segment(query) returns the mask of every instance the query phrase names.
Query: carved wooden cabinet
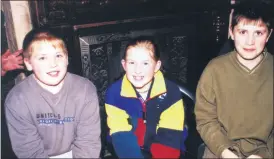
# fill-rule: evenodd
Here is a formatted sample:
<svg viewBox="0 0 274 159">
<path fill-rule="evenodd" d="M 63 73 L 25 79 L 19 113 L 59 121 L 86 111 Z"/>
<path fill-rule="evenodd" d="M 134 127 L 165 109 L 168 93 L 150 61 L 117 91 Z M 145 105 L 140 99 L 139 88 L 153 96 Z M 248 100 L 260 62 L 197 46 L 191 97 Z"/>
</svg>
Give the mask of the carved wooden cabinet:
<svg viewBox="0 0 274 159">
<path fill-rule="evenodd" d="M 194 91 L 199 77 L 208 60 L 217 55 L 220 48 L 227 38 L 229 9 L 229 1 L 224 1 L 212 0 L 206 1 L 194 0 L 190 1 L 174 0 L 112 0 L 52 0 L 42 1 L 29 1 L 34 27 L 49 27 L 57 31 L 63 35 L 68 47 L 69 53 L 69 71 L 80 75 L 86 77 L 95 83 L 97 87 L 100 100 L 100 105 L 103 106 L 104 100 L 104 96 L 107 86 L 119 78 L 123 72 L 120 63 L 126 45 L 129 40 L 140 35 L 148 35 L 153 36 L 158 43 L 160 47 L 163 65 L 162 70 L 166 77 L 180 84 L 186 85 Z"/>
</svg>

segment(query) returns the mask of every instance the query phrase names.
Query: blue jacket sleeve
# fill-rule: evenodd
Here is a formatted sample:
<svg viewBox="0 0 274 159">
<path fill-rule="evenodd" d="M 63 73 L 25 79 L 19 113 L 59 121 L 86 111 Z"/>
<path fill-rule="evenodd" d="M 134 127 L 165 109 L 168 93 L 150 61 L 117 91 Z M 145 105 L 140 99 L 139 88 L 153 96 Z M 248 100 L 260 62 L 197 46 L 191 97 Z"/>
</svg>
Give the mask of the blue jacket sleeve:
<svg viewBox="0 0 274 159">
<path fill-rule="evenodd" d="M 163 158 L 161 157 L 170 158 L 178 158 L 180 154 L 180 146 L 182 145 L 182 141 L 184 124 L 184 107 L 180 92 L 176 90 L 174 90 L 168 98 L 170 106 L 165 110 L 161 113 L 160 118 L 158 125 L 157 131 L 157 135 L 155 140 L 156 142 L 152 144 L 151 149 L 152 154 L 154 158 Z"/>
</svg>

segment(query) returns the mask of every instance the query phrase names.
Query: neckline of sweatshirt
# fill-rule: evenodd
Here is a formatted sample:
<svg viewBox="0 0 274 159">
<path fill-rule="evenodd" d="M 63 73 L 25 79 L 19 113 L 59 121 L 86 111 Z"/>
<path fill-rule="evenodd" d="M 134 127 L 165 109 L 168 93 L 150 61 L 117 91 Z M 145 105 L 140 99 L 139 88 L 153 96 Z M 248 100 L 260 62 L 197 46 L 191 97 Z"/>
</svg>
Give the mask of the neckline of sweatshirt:
<svg viewBox="0 0 274 159">
<path fill-rule="evenodd" d="M 240 63 L 238 59 L 237 58 L 237 53 L 238 52 L 234 51 L 230 54 L 230 60 L 236 69 L 240 71 L 243 75 L 248 76 L 254 76 L 258 74 L 258 73 L 262 71 L 260 70 L 264 67 L 263 66 L 269 58 L 268 58 L 269 56 L 267 52 L 263 52 L 263 59 L 251 70 L 247 68 L 247 67 Z"/>
<path fill-rule="evenodd" d="M 64 98 L 66 93 L 69 86 L 69 73 L 66 73 L 65 77 L 64 78 L 64 83 L 62 87 L 58 93 L 54 94 L 45 89 L 41 86 L 39 84 L 36 80 L 33 73 L 32 75 L 31 73 L 28 83 L 30 86 L 30 88 L 34 88 L 35 92 L 40 94 L 45 100 L 46 101 L 47 101 L 49 105 L 54 106 L 58 105 L 59 102 Z"/>
</svg>

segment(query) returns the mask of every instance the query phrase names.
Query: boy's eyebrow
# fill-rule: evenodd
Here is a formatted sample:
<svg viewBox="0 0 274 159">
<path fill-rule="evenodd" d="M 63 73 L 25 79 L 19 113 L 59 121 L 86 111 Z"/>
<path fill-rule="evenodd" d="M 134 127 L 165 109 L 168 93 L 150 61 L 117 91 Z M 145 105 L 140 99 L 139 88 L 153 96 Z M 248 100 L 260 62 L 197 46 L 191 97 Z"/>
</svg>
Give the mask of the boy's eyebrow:
<svg viewBox="0 0 274 159">
<path fill-rule="evenodd" d="M 37 56 L 47 56 L 49 54 L 45 53 L 41 53 L 43 54 L 34 55 Z M 64 52 L 60 51 L 56 52 L 55 54 L 63 53 L 64 55 Z"/>
<path fill-rule="evenodd" d="M 263 27 L 258 27 L 260 28 L 255 29 L 255 31 L 265 31 L 266 33 L 267 29 Z M 236 30 L 243 31 L 247 31 L 249 29 L 243 28 L 236 28 Z"/>
<path fill-rule="evenodd" d="M 64 54 L 66 52 L 62 51 L 57 51 L 56 54 L 59 53 L 63 53 Z"/>
<path fill-rule="evenodd" d="M 247 29 L 240 28 L 236 28 L 237 31 L 247 31 Z"/>
<path fill-rule="evenodd" d="M 48 54 L 44 53 L 42 54 L 38 54 L 34 55 L 35 57 L 40 56 L 44 56 Z"/>
<path fill-rule="evenodd" d="M 267 29 L 257 29 L 254 31 L 259 31 L 264 33 L 267 32 Z"/>
</svg>

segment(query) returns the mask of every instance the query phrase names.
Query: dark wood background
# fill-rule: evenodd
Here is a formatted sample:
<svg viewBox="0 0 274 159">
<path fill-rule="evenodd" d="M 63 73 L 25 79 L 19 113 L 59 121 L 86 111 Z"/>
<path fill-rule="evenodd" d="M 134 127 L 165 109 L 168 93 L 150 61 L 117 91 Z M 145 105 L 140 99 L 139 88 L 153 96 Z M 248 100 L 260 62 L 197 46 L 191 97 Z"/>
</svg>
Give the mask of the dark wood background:
<svg viewBox="0 0 274 159">
<path fill-rule="evenodd" d="M 30 1 L 32 20 L 34 27 L 50 27 L 56 30 L 63 35 L 69 49 L 69 58 L 70 60 L 69 71 L 87 77 L 97 84 L 103 99 L 105 88 L 121 75 L 120 57 L 123 52 L 123 47 L 129 39 L 141 35 L 151 35 L 155 37 L 158 42 L 161 49 L 162 59 L 164 66 L 163 68 L 169 78 L 180 84 L 184 84 L 188 85 L 190 89 L 195 90 L 196 84 L 201 72 L 208 60 L 217 55 L 220 48 L 227 39 L 229 8 L 230 1 L 209 0 L 207 1 L 193 0 L 189 1 L 175 0 L 117 0 L 58 0 L 42 1 Z M 90 40 L 94 38 L 97 43 L 92 42 L 88 43 L 90 52 L 89 54 L 81 52 L 81 39 L 85 38 Z M 101 104 L 104 102 L 102 98 Z"/>
<path fill-rule="evenodd" d="M 107 129 L 105 123 L 104 98 L 107 87 L 120 77 L 123 73 L 120 61 L 124 53 L 125 47 L 128 41 L 132 38 L 142 35 L 148 35 L 154 37 L 159 46 L 163 65 L 162 70 L 167 78 L 179 84 L 185 86 L 193 92 L 195 91 L 198 80 L 203 69 L 209 60 L 218 55 L 219 50 L 227 39 L 228 31 L 228 22 L 230 10 L 230 0 L 209 0 L 205 1 L 199 0 L 184 1 L 184 0 L 81 0 L 54 0 L 46 1 L 40 0 L 38 1 L 30 1 L 31 15 L 34 27 L 49 27 L 61 34 L 65 40 L 67 44 L 69 52 L 69 71 L 85 77 L 89 79 L 96 85 L 100 101 L 102 121 L 102 128 L 103 132 Z M 189 131 L 190 135 L 187 142 L 187 158 L 195 158 L 201 140 L 196 130 L 196 126 L 194 117 L 192 113 L 188 122 L 191 126 Z M 102 132 L 102 142 L 105 143 L 105 135 L 107 134 Z M 189 109 L 193 111 L 193 103 Z"/>
</svg>

